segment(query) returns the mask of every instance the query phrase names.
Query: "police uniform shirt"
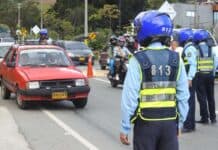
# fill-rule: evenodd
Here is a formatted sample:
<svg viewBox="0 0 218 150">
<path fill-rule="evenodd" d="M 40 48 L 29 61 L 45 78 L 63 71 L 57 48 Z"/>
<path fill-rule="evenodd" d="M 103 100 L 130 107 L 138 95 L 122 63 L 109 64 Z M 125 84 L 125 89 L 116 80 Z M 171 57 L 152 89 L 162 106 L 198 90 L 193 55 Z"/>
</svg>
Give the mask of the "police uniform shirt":
<svg viewBox="0 0 218 150">
<path fill-rule="evenodd" d="M 123 87 L 121 103 L 121 132 L 127 135 L 130 131 L 131 127 L 130 119 L 132 115 L 133 116 L 136 109 L 138 105 L 138 100 L 140 88 L 141 84 L 140 73 L 141 70 L 140 65 L 136 59 L 136 58 L 132 57 L 129 62 L 128 70 L 127 73 Z M 178 110 L 180 114 L 179 121 L 179 125 L 180 129 L 182 127 L 187 115 L 189 106 L 188 105 L 189 92 L 188 87 L 187 77 L 183 63 L 183 61 L 180 61 L 180 74 L 176 83 L 176 97 L 178 104 Z M 149 49 L 163 49 L 166 47 L 161 44 L 162 43 L 156 42 L 150 45 L 149 44 Z"/>
</svg>

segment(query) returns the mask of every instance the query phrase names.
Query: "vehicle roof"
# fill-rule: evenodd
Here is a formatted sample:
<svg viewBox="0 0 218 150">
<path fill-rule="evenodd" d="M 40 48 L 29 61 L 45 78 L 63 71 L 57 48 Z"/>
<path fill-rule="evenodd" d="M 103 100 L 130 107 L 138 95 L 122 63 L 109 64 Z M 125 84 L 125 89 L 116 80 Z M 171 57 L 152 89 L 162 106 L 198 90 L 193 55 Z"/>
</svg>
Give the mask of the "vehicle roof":
<svg viewBox="0 0 218 150">
<path fill-rule="evenodd" d="M 12 46 L 14 43 L 15 42 L 0 42 L 0 46 Z"/>
<path fill-rule="evenodd" d="M 61 47 L 53 45 L 14 45 L 14 47 L 15 47 L 22 50 L 25 49 L 58 49 L 63 50 Z"/>
<path fill-rule="evenodd" d="M 64 40 L 57 40 L 56 42 L 71 43 L 84 43 L 80 41 L 76 41 Z"/>
</svg>

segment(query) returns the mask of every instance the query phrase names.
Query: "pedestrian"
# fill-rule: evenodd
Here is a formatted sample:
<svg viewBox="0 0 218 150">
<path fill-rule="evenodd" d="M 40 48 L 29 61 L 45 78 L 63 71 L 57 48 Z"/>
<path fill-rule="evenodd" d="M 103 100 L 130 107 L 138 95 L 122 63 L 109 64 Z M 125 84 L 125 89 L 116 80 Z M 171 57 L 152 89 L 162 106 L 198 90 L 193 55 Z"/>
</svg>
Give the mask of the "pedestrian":
<svg viewBox="0 0 218 150">
<path fill-rule="evenodd" d="M 125 80 L 122 93 L 121 108 L 122 113 L 121 126 L 120 141 L 124 144 L 129 145 L 128 135 L 131 129 L 131 122 L 134 123 L 134 128 L 133 132 L 134 134 L 133 144 L 134 150 L 178 150 L 178 127 L 181 128 L 184 121 L 185 121 L 188 110 L 188 101 L 189 95 L 187 78 L 184 65 L 180 58 L 178 53 L 169 50 L 169 43 L 173 28 L 173 24 L 168 14 L 153 10 L 149 11 L 145 11 L 138 14 L 134 20 L 134 24 L 137 31 L 137 39 L 139 43 L 144 49 L 134 54 L 134 55 L 130 60 L 127 74 Z"/>
<path fill-rule="evenodd" d="M 193 33 L 192 29 L 186 28 L 179 30 L 178 40 L 180 46 L 183 47 L 182 59 L 183 59 L 185 65 L 186 71 L 188 77 L 189 89 L 190 97 L 188 101 L 189 105 L 189 110 L 187 118 L 185 122 L 184 121 L 184 126 L 182 130 L 183 133 L 195 131 L 195 92 L 196 84 L 195 77 L 197 64 L 197 60 L 196 55 L 197 55 L 197 51 L 193 44 Z"/>
<path fill-rule="evenodd" d="M 197 71 L 198 69 L 197 78 L 197 87 L 196 91 L 199 104 L 200 108 L 200 113 L 201 119 L 196 122 L 204 124 L 208 124 L 208 118 L 210 118 L 211 124 L 216 123 L 215 103 L 214 92 L 214 84 L 216 67 L 215 54 L 211 46 L 208 45 L 207 41 L 209 38 L 209 33 L 205 30 L 200 29 L 195 32 L 194 37 L 194 41 L 196 45 L 198 52 L 198 59 Z M 209 109 L 209 113 L 208 115 L 208 111 Z"/>
<path fill-rule="evenodd" d="M 176 40 L 172 40 L 171 43 L 170 47 L 171 49 L 172 50 L 176 52 L 176 50 L 178 47 L 178 42 Z"/>
<path fill-rule="evenodd" d="M 40 35 L 39 40 L 39 44 L 42 45 L 47 45 L 48 44 L 47 39 L 48 41 L 48 30 L 44 28 L 42 29 L 41 29 L 39 33 Z"/>
<path fill-rule="evenodd" d="M 179 45 L 178 41 L 174 40 L 172 40 L 171 43 L 170 47 L 171 49 L 172 50 L 179 53 L 180 57 L 182 54 L 183 48 L 179 46 Z"/>
</svg>

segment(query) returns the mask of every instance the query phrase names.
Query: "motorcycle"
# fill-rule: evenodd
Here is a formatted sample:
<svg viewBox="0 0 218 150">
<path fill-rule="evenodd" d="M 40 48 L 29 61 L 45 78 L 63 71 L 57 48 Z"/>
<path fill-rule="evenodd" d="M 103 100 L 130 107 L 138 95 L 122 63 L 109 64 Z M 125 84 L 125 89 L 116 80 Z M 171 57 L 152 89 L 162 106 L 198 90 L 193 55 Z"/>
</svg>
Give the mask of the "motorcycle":
<svg viewBox="0 0 218 150">
<path fill-rule="evenodd" d="M 111 70 L 110 70 L 107 76 L 110 82 L 112 87 L 117 87 L 118 84 L 123 84 L 124 82 L 128 67 L 128 58 L 124 58 L 119 56 L 116 56 L 114 59 L 114 72 L 113 74 Z"/>
</svg>

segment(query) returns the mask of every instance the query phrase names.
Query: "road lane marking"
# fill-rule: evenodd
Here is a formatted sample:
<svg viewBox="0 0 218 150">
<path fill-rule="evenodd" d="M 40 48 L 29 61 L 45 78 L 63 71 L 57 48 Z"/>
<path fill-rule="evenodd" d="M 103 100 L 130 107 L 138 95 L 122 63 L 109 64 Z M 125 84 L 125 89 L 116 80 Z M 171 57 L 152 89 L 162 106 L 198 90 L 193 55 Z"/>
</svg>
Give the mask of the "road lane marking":
<svg viewBox="0 0 218 150">
<path fill-rule="evenodd" d="M 58 118 L 53 114 L 50 112 L 46 110 L 42 110 L 43 114 L 44 113 L 52 120 L 60 127 L 65 130 L 65 134 L 66 132 L 67 134 L 72 136 L 85 146 L 87 148 L 90 150 L 99 150 L 96 146 L 92 144 L 84 138 L 81 135 L 71 128 L 66 124 Z"/>
<path fill-rule="evenodd" d="M 98 81 L 105 82 L 105 83 L 109 83 L 110 85 L 110 81 L 98 78 L 92 78 Z"/>
</svg>

